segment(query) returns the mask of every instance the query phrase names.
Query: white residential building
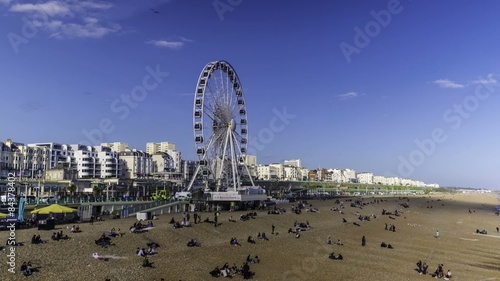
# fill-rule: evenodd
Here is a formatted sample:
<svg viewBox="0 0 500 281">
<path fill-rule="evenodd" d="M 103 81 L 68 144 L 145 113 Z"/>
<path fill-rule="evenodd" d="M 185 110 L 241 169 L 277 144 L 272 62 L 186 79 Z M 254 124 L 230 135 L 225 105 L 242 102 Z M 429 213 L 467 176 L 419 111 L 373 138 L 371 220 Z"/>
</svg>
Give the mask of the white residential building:
<svg viewBox="0 0 500 281">
<path fill-rule="evenodd" d="M 257 166 L 257 157 L 254 155 L 246 155 L 246 164 L 249 166 Z"/>
<path fill-rule="evenodd" d="M 171 142 L 164 142 L 156 143 L 150 142 L 146 144 L 146 152 L 150 154 L 154 154 L 163 152 L 167 152 L 169 150 L 174 151 L 176 150 L 175 143 Z"/>
<path fill-rule="evenodd" d="M 259 180 L 270 180 L 271 178 L 271 169 L 269 165 L 261 165 L 257 166 L 257 175 Z"/>
<path fill-rule="evenodd" d="M 356 171 L 352 169 L 343 169 L 342 172 L 342 183 L 352 183 L 357 181 L 356 175 Z"/>
<path fill-rule="evenodd" d="M 110 147 L 113 151 L 118 152 L 124 152 L 128 150 L 128 144 L 123 142 L 115 142 L 111 143 L 102 143 L 101 146 Z"/>
<path fill-rule="evenodd" d="M 396 186 L 401 185 L 401 178 L 397 177 L 389 177 L 387 178 L 386 179 L 387 185 Z"/>
<path fill-rule="evenodd" d="M 284 178 L 284 169 L 282 164 L 280 163 L 271 163 L 270 165 L 269 163 L 270 171 L 270 179 L 273 180 L 283 180 Z"/>
<path fill-rule="evenodd" d="M 122 161 L 123 165 L 122 170 L 123 171 L 122 176 L 129 179 L 135 179 L 140 178 L 151 175 L 153 171 L 153 160 L 151 155 L 145 152 L 139 150 L 130 150 L 119 153 L 119 156 Z"/>
<path fill-rule="evenodd" d="M 298 169 L 300 169 L 300 179 L 298 180 L 302 181 L 307 180 L 309 171 L 310 170 L 304 167 L 302 167 Z"/>
<path fill-rule="evenodd" d="M 374 179 L 373 173 L 365 172 L 360 172 L 362 173 L 358 173 L 357 176 L 358 183 L 363 184 L 373 184 L 373 177 Z"/>
<path fill-rule="evenodd" d="M 301 172 L 300 167 L 288 165 L 284 165 L 283 167 L 284 175 L 284 180 L 291 181 L 298 181 L 302 180 Z"/>
<path fill-rule="evenodd" d="M 329 171 L 331 172 L 332 176 L 332 181 L 336 183 L 343 183 L 343 177 L 342 170 L 340 169 L 330 169 Z"/>
<path fill-rule="evenodd" d="M 374 176 L 373 179 L 374 184 L 387 185 L 387 181 L 386 177 L 382 176 Z"/>
<path fill-rule="evenodd" d="M 119 157 L 119 153 L 114 151 L 110 147 L 100 146 L 88 146 L 76 144 L 69 146 L 68 154 L 71 156 L 71 164 L 65 167 L 71 171 L 75 171 L 80 179 L 96 179 L 119 178 L 122 174 L 122 165 Z"/>
<path fill-rule="evenodd" d="M 300 169 L 301 165 L 301 160 L 299 159 L 296 159 L 292 160 L 285 160 L 284 162 L 284 166 L 290 166 L 299 167 Z"/>
</svg>

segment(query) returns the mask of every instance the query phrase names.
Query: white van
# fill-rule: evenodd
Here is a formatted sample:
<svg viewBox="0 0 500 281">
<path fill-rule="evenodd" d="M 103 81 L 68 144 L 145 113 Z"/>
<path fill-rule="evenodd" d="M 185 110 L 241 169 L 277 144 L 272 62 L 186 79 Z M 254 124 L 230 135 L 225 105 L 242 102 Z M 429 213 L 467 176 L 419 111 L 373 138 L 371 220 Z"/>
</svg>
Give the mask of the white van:
<svg viewBox="0 0 500 281">
<path fill-rule="evenodd" d="M 55 203 L 57 202 L 57 198 L 54 196 L 44 196 L 40 198 L 40 203 L 48 204 Z"/>
<path fill-rule="evenodd" d="M 192 194 L 189 192 L 176 192 L 174 196 L 175 199 L 182 200 L 188 200 L 192 198 Z"/>
</svg>

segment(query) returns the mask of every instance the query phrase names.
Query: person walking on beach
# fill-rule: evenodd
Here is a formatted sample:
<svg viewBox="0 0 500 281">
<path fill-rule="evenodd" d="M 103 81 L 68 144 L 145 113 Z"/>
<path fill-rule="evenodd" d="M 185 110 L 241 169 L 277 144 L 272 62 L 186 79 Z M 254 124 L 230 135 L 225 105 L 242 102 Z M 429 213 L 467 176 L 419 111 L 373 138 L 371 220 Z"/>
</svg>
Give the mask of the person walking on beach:
<svg viewBox="0 0 500 281">
<path fill-rule="evenodd" d="M 366 244 L 366 239 L 364 235 L 362 238 L 362 246 L 365 246 Z"/>
<path fill-rule="evenodd" d="M 439 238 L 440 236 L 439 232 L 440 231 L 436 230 L 435 238 Z"/>
<path fill-rule="evenodd" d="M 276 225 L 272 224 L 272 233 L 274 236 L 275 232 L 275 226 Z"/>
<path fill-rule="evenodd" d="M 426 275 L 427 274 L 428 266 L 424 261 L 424 263 L 422 269 L 423 276 L 424 275 Z"/>
<path fill-rule="evenodd" d="M 500 229 L 499 227 L 496 227 L 497 233 L 499 233 Z"/>
</svg>

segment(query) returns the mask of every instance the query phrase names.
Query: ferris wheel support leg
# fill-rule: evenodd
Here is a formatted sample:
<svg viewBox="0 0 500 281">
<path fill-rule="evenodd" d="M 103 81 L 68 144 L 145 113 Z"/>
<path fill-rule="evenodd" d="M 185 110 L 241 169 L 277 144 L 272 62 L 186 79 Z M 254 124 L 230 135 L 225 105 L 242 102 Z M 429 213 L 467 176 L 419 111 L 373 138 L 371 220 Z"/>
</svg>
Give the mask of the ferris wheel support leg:
<svg viewBox="0 0 500 281">
<path fill-rule="evenodd" d="M 231 153 L 231 157 L 233 160 L 232 162 L 231 160 L 231 165 L 233 176 L 232 175 L 233 181 L 233 188 L 235 192 L 237 189 L 237 178 L 238 176 L 236 170 L 235 161 L 238 161 L 235 156 L 234 146 L 232 132 L 229 133 L 231 134 L 229 138 L 230 142 Z M 239 182 L 239 177 L 238 179 L 238 184 Z"/>
<path fill-rule="evenodd" d="M 187 191 L 191 191 L 192 186 L 200 169 L 200 165 L 198 164 L 194 174 L 193 175 L 193 176 L 186 190 Z"/>
<path fill-rule="evenodd" d="M 249 178 L 252 186 L 255 186 L 253 179 L 250 173 L 250 171 L 247 164 L 245 162 L 244 166 L 248 175 Z"/>
</svg>

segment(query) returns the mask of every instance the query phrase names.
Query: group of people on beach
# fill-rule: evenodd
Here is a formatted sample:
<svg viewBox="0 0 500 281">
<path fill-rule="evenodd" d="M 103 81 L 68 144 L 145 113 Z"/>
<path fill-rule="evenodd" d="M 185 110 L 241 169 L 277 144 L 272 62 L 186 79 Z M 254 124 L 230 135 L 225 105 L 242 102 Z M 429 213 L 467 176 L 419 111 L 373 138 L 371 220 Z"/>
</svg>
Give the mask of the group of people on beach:
<svg viewBox="0 0 500 281">
<path fill-rule="evenodd" d="M 62 230 L 58 232 L 53 232 L 52 237 L 51 235 L 51 240 L 59 241 L 62 240 L 67 240 L 71 239 L 67 236 L 69 235 L 64 235 Z"/>
<path fill-rule="evenodd" d="M 251 279 L 255 274 L 254 272 L 250 271 L 250 268 L 249 263 L 253 263 L 253 264 L 261 262 L 257 255 L 254 259 L 253 257 L 252 259 L 250 255 L 248 255 L 247 259 L 243 264 L 241 267 L 238 267 L 235 262 L 231 268 L 227 262 L 220 268 L 218 266 L 213 270 L 209 272 L 212 277 L 217 277 L 224 276 L 222 277 L 232 278 L 236 275 L 242 275 L 244 280 L 245 279 Z"/>
<path fill-rule="evenodd" d="M 433 274 L 432 272 L 432 277 L 439 278 L 443 278 L 447 280 L 451 279 L 452 275 L 451 270 L 448 270 L 446 274 L 444 272 L 444 264 L 439 264 Z M 416 271 L 420 274 L 427 275 L 428 271 L 428 265 L 425 261 L 423 264 L 421 260 L 420 260 L 416 263 L 417 267 Z"/>
<path fill-rule="evenodd" d="M 34 270 L 35 272 L 36 270 L 32 265 L 31 261 L 27 261 L 29 262 L 23 262 L 20 269 L 21 273 L 25 276 L 29 276 L 33 274 Z"/>
</svg>

